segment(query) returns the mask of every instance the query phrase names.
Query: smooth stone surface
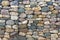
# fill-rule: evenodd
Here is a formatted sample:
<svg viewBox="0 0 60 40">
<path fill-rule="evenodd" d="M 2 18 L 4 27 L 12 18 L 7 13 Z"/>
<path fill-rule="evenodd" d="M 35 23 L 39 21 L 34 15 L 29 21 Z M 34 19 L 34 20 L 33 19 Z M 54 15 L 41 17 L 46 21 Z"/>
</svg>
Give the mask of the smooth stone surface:
<svg viewBox="0 0 60 40">
<path fill-rule="evenodd" d="M 37 2 L 30 2 L 30 7 L 35 7 L 37 4 Z"/>
<path fill-rule="evenodd" d="M 2 9 L 1 12 L 2 15 L 9 15 L 9 11 L 5 9 Z"/>
<path fill-rule="evenodd" d="M 4 30 L 0 30 L 0 35 L 4 35 Z"/>
<path fill-rule="evenodd" d="M 13 25 L 14 23 L 14 21 L 12 20 L 7 20 L 6 24 L 9 25 Z"/>
<path fill-rule="evenodd" d="M 19 17 L 24 18 L 26 17 L 26 14 L 25 13 L 21 13 Z"/>
<path fill-rule="evenodd" d="M 31 38 L 27 38 L 27 40 L 34 40 L 34 38 L 30 37 Z"/>
<path fill-rule="evenodd" d="M 17 20 L 18 18 L 18 16 L 11 16 L 11 20 Z"/>
<path fill-rule="evenodd" d="M 47 5 L 52 5 L 54 3 L 52 2 L 47 2 Z"/>
<path fill-rule="evenodd" d="M 16 37 L 20 40 L 27 40 L 27 38 L 22 36 L 18 36 Z"/>
<path fill-rule="evenodd" d="M 23 8 L 19 8 L 18 11 L 20 13 L 24 12 L 26 10 Z"/>
<path fill-rule="evenodd" d="M 41 11 L 42 9 L 42 12 L 46 12 L 50 10 L 49 9 L 48 7 L 42 7 Z"/>
<path fill-rule="evenodd" d="M 34 30 L 36 29 L 36 26 L 28 26 L 29 29 Z"/>
<path fill-rule="evenodd" d="M 18 1 L 12 1 L 11 3 L 10 1 L 10 5 L 18 5 Z"/>
<path fill-rule="evenodd" d="M 2 1 L 2 6 L 8 6 L 9 5 L 9 1 Z"/>
</svg>

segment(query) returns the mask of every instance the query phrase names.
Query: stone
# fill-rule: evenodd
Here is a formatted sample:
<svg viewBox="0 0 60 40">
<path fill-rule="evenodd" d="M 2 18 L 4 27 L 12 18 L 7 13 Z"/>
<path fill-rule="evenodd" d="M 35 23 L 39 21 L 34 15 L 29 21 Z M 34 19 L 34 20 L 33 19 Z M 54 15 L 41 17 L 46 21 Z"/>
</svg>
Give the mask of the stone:
<svg viewBox="0 0 60 40">
<path fill-rule="evenodd" d="M 24 18 L 26 17 L 26 14 L 25 13 L 21 13 L 19 17 Z"/>
<path fill-rule="evenodd" d="M 17 12 L 10 12 L 10 15 L 15 16 L 19 15 L 18 14 Z"/>
<path fill-rule="evenodd" d="M 27 40 L 34 40 L 34 38 L 30 37 L 31 38 L 27 38 Z"/>
<path fill-rule="evenodd" d="M 58 30 L 53 30 L 51 31 L 49 32 L 51 33 L 58 33 Z"/>
<path fill-rule="evenodd" d="M 23 36 L 18 36 L 17 38 L 20 40 L 27 40 L 27 38 Z"/>
<path fill-rule="evenodd" d="M 28 26 L 29 29 L 34 30 L 36 29 L 36 26 Z"/>
<path fill-rule="evenodd" d="M 13 25 L 14 23 L 14 21 L 12 20 L 7 20 L 6 23 L 8 25 Z"/>
<path fill-rule="evenodd" d="M 20 13 L 24 12 L 26 10 L 23 8 L 19 8 L 18 11 Z"/>
<path fill-rule="evenodd" d="M 4 38 L 1 40 L 8 40 L 8 38 Z"/>
<path fill-rule="evenodd" d="M 2 1 L 2 6 L 8 6 L 9 5 L 9 1 Z"/>
<path fill-rule="evenodd" d="M 11 3 L 10 1 L 10 5 L 18 5 L 18 1 L 12 1 Z"/>
<path fill-rule="evenodd" d="M 30 2 L 30 7 L 36 7 L 37 3 L 38 2 Z"/>
<path fill-rule="evenodd" d="M 4 30 L 0 30 L 0 35 L 4 35 Z"/>
<path fill-rule="evenodd" d="M 25 36 L 26 34 L 22 32 L 19 32 L 20 37 L 21 36 Z"/>
<path fill-rule="evenodd" d="M 18 29 L 18 25 L 13 25 L 12 28 L 14 29 Z"/>
<path fill-rule="evenodd" d="M 34 16 L 32 15 L 27 15 L 27 18 L 32 18 Z"/>
<path fill-rule="evenodd" d="M 1 0 L 0 0 L 1 3 L 3 1 Z"/>
<path fill-rule="evenodd" d="M 11 16 L 11 20 L 18 20 L 18 16 Z"/>
<path fill-rule="evenodd" d="M 58 35 L 56 34 L 51 34 L 51 38 L 58 38 Z"/>
<path fill-rule="evenodd" d="M 44 37 L 48 37 L 47 38 L 52 34 L 50 32 L 46 32 L 45 34 L 44 32 Z"/>
<path fill-rule="evenodd" d="M 25 24 L 21 24 L 19 28 L 26 28 L 28 26 Z"/>
<path fill-rule="evenodd" d="M 53 2 L 47 2 L 47 5 L 53 5 Z"/>
<path fill-rule="evenodd" d="M 42 12 L 46 12 L 50 10 L 49 9 L 48 7 L 42 7 L 41 11 L 42 9 Z"/>
<path fill-rule="evenodd" d="M 5 9 L 2 9 L 1 12 L 2 15 L 9 15 L 9 11 Z"/>
</svg>

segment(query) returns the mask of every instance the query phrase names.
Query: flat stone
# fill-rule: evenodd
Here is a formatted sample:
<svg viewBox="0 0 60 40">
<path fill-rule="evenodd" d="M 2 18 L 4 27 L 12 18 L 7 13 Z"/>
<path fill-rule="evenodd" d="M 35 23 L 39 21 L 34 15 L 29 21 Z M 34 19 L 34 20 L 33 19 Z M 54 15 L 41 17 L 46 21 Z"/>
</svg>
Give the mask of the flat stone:
<svg viewBox="0 0 60 40">
<path fill-rule="evenodd" d="M 9 1 L 2 1 L 2 6 L 8 6 L 9 5 Z"/>
<path fill-rule="evenodd" d="M 18 11 L 20 13 L 24 12 L 26 10 L 23 8 L 19 8 Z"/>
<path fill-rule="evenodd" d="M 11 3 L 10 1 L 10 5 L 18 5 L 18 1 L 12 1 Z"/>
<path fill-rule="evenodd" d="M 27 38 L 27 40 L 34 40 L 34 38 L 30 37 L 31 38 Z"/>
<path fill-rule="evenodd" d="M 27 15 L 27 18 L 32 18 L 34 16 L 32 15 Z"/>
<path fill-rule="evenodd" d="M 2 9 L 1 12 L 2 15 L 9 15 L 9 11 L 5 9 Z"/>
<path fill-rule="evenodd" d="M 26 14 L 25 13 L 21 13 L 19 17 L 24 18 L 26 17 Z"/>
<path fill-rule="evenodd" d="M 36 26 L 28 26 L 29 29 L 34 30 L 36 29 Z"/>
<path fill-rule="evenodd" d="M 19 28 L 26 28 L 28 26 L 25 24 L 21 24 Z"/>
<path fill-rule="evenodd" d="M 30 0 L 31 2 L 35 2 L 37 0 Z"/>
<path fill-rule="evenodd" d="M 45 38 L 46 37 L 49 37 L 51 35 L 50 32 L 48 32 L 44 33 Z"/>
<path fill-rule="evenodd" d="M 17 36 L 19 40 L 27 40 L 26 37 L 21 36 Z"/>
<path fill-rule="evenodd" d="M 38 2 L 30 2 L 30 6 L 32 7 L 36 7 L 37 3 Z"/>
<path fill-rule="evenodd" d="M 3 1 L 1 0 L 0 0 L 1 3 Z"/>
<path fill-rule="evenodd" d="M 4 30 L 0 30 L 0 35 L 4 35 Z"/>
<path fill-rule="evenodd" d="M 6 23 L 8 25 L 13 25 L 14 23 L 14 21 L 12 20 L 7 20 Z"/>
<path fill-rule="evenodd" d="M 50 10 L 49 9 L 48 7 L 42 7 L 41 11 L 42 9 L 42 12 L 46 12 Z"/>
<path fill-rule="evenodd" d="M 53 2 L 47 2 L 47 5 L 53 5 Z"/>
<path fill-rule="evenodd" d="M 18 20 L 18 16 L 11 16 L 11 20 Z"/>
</svg>

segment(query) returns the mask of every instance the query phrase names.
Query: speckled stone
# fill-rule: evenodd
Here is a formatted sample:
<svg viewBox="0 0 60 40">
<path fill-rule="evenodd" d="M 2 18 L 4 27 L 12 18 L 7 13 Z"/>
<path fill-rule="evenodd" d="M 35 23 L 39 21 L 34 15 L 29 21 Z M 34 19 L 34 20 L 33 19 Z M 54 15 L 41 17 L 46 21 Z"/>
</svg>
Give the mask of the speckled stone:
<svg viewBox="0 0 60 40">
<path fill-rule="evenodd" d="M 0 40 L 60 40 L 60 0 L 0 0 Z"/>
<path fill-rule="evenodd" d="M 18 12 L 21 13 L 25 11 L 24 8 L 19 8 Z"/>
<path fill-rule="evenodd" d="M 47 7 L 42 7 L 42 11 L 45 12 L 49 11 L 49 8 Z"/>
<path fill-rule="evenodd" d="M 14 21 L 12 20 L 7 20 L 6 24 L 11 25 L 15 24 L 14 23 Z"/>
<path fill-rule="evenodd" d="M 2 6 L 8 6 L 9 5 L 9 1 L 2 1 Z"/>
</svg>

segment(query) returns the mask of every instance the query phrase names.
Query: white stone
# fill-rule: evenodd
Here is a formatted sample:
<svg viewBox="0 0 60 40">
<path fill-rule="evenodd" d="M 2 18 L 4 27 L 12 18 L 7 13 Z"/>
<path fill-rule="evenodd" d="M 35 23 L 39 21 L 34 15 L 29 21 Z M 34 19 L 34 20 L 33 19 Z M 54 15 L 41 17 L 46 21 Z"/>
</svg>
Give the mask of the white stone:
<svg viewBox="0 0 60 40">
<path fill-rule="evenodd" d="M 11 28 L 11 25 L 6 25 L 6 28 Z"/>
<path fill-rule="evenodd" d="M 58 35 L 56 34 L 51 34 L 51 38 L 58 38 Z"/>
<path fill-rule="evenodd" d="M 45 21 L 44 24 L 50 24 L 50 22 L 49 21 Z"/>
<path fill-rule="evenodd" d="M 51 30 L 53 31 L 49 31 L 52 33 L 58 33 L 58 30 Z"/>
<path fill-rule="evenodd" d="M 34 20 L 42 20 L 42 18 L 37 18 Z"/>
<path fill-rule="evenodd" d="M 21 23 L 24 24 L 25 24 L 29 21 L 26 20 Z"/>
<path fill-rule="evenodd" d="M 12 29 L 18 29 L 18 26 L 16 25 L 11 26 L 14 28 Z"/>
<path fill-rule="evenodd" d="M 25 36 L 25 33 L 21 32 L 18 33 L 20 34 L 18 35 Z"/>
<path fill-rule="evenodd" d="M 17 20 L 18 18 L 18 16 L 11 16 L 11 20 Z"/>
</svg>

